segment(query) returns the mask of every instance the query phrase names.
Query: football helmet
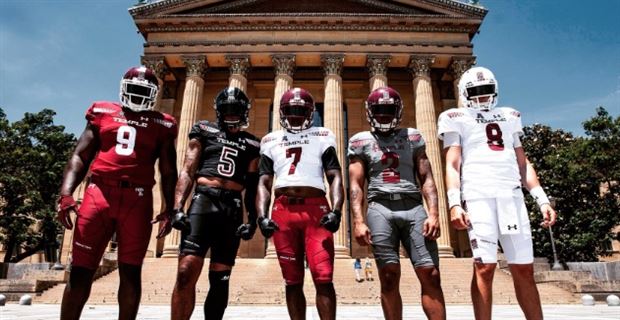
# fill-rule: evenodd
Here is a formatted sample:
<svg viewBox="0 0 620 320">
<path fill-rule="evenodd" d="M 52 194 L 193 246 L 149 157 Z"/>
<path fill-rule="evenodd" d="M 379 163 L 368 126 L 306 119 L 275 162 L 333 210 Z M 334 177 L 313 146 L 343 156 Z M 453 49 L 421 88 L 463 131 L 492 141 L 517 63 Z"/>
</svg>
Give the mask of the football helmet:
<svg viewBox="0 0 620 320">
<path fill-rule="evenodd" d="M 249 99 L 245 93 L 241 89 L 234 87 L 227 87 L 218 93 L 214 101 L 214 108 L 216 112 L 216 117 L 221 128 L 244 128 L 248 126 L 249 120 L 249 113 L 251 106 Z"/>
<path fill-rule="evenodd" d="M 389 87 L 382 87 L 372 91 L 367 98 L 365 104 L 367 120 L 373 129 L 382 132 L 388 132 L 398 127 L 401 121 L 403 108 L 403 104 L 400 94 L 395 90 Z"/>
<path fill-rule="evenodd" d="M 498 84 L 493 73 L 489 69 L 482 67 L 473 67 L 465 72 L 461 77 L 458 84 L 459 95 L 459 99 L 464 107 L 466 107 L 481 110 L 489 110 L 495 107 L 498 101 Z"/>
<path fill-rule="evenodd" d="M 137 112 L 151 110 L 155 107 L 158 91 L 158 80 L 153 71 L 145 66 L 131 67 L 124 75 L 120 83 L 120 101 L 122 106 Z"/>
<path fill-rule="evenodd" d="M 312 96 L 307 90 L 300 88 L 291 88 L 282 95 L 280 103 L 280 125 L 291 132 L 299 132 L 312 126 L 313 116 L 315 109 L 314 100 Z"/>
</svg>

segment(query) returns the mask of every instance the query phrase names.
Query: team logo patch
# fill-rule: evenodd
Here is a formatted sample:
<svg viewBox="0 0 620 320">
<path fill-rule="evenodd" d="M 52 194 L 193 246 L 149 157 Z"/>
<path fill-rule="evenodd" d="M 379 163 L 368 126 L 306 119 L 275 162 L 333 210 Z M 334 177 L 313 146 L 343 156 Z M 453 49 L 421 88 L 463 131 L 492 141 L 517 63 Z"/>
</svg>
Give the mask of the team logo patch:
<svg viewBox="0 0 620 320">
<path fill-rule="evenodd" d="M 472 239 L 471 238 L 470 243 L 472 249 L 477 249 L 478 247 L 477 239 Z"/>
<path fill-rule="evenodd" d="M 477 72 L 477 79 L 478 81 L 482 81 L 485 80 L 483 72 Z"/>
<path fill-rule="evenodd" d="M 173 124 L 172 122 L 161 119 L 154 119 L 154 122 L 162 125 L 168 128 L 170 128 L 174 125 Z"/>
</svg>

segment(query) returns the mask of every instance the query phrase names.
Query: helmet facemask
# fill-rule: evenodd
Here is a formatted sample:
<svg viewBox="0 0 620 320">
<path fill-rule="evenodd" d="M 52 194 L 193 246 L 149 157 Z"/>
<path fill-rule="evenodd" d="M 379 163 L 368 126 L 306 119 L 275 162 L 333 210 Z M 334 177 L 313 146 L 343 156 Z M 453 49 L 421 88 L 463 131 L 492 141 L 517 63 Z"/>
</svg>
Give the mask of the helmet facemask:
<svg viewBox="0 0 620 320">
<path fill-rule="evenodd" d="M 157 81 L 150 70 L 144 67 L 131 68 L 125 75 L 120 84 L 120 101 L 122 106 L 137 112 L 153 110 L 155 106 L 158 92 L 158 86 Z M 149 80 L 149 77 L 154 78 Z"/>
<path fill-rule="evenodd" d="M 239 89 L 234 87 L 229 87 L 222 90 L 216 97 L 214 103 L 214 108 L 216 112 L 216 117 L 221 128 L 233 129 L 242 128 L 247 128 L 249 121 L 249 110 L 251 109 L 251 105 L 245 93 Z"/>
<path fill-rule="evenodd" d="M 249 109 L 248 105 L 241 104 L 237 103 L 232 103 L 230 104 L 222 104 L 216 107 L 216 111 L 218 120 L 219 120 L 220 124 L 230 129 L 237 128 L 243 128 L 247 127 Z"/>
<path fill-rule="evenodd" d="M 486 111 L 492 109 L 497 105 L 498 99 L 498 87 L 496 79 L 491 71 L 482 67 L 475 67 L 466 71 L 462 76 L 459 82 L 459 98 L 464 107 Z"/>
<path fill-rule="evenodd" d="M 283 96 L 280 106 L 280 123 L 282 127 L 292 132 L 297 133 L 302 131 L 311 127 L 313 123 L 314 107 L 314 101 L 310 93 L 303 89 L 297 88 L 293 88 L 286 92 Z"/>
<path fill-rule="evenodd" d="M 365 104 L 367 119 L 373 131 L 377 131 L 385 133 L 394 130 L 400 125 L 402 116 L 403 107 L 401 98 L 397 91 L 388 87 L 384 87 L 373 90 L 368 97 Z"/>
</svg>

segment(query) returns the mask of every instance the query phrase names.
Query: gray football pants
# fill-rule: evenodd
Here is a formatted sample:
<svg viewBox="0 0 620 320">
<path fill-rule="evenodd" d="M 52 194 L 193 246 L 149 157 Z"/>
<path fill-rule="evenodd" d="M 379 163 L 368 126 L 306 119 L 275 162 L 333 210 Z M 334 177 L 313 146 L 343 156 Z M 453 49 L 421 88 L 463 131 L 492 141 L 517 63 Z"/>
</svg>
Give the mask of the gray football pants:
<svg viewBox="0 0 620 320">
<path fill-rule="evenodd" d="M 429 240 L 423 236 L 423 224 L 427 217 L 424 207 L 416 200 L 406 198 L 399 200 L 373 200 L 368 204 L 367 222 L 371 231 L 373 251 L 379 268 L 389 263 L 400 263 L 399 246 L 401 242 L 408 253 L 413 267 L 439 266 L 438 246 L 435 240 Z"/>
</svg>

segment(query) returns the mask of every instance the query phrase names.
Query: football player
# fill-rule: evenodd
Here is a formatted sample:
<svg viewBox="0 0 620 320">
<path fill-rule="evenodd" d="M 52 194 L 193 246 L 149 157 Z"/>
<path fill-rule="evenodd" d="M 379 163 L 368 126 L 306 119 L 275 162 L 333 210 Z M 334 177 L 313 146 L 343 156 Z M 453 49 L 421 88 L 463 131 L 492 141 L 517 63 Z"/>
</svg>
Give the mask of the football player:
<svg viewBox="0 0 620 320">
<path fill-rule="evenodd" d="M 402 243 L 409 255 L 422 289 L 422 305 L 428 319 L 446 319 L 445 304 L 440 282 L 438 247 L 436 241 L 440 234 L 437 190 L 432 175 L 431 167 L 425 151 L 425 142 L 420 132 L 413 128 L 399 128 L 404 107 L 401 97 L 397 91 L 387 86 L 372 91 L 366 101 L 366 111 L 371 130 L 358 133 L 351 137 L 348 148 L 350 196 L 354 237 L 361 246 L 372 246 L 378 269 L 381 286 L 381 302 L 385 319 L 402 319 L 402 300 L 399 288 L 401 269 L 400 265 L 399 244 Z M 366 193 L 368 202 L 366 218 L 367 225 L 364 221 L 363 208 Z M 426 200 L 429 212 L 424 209 L 422 197 Z M 364 192 L 365 181 L 368 181 L 368 192 Z"/>
<path fill-rule="evenodd" d="M 213 104 L 218 122 L 200 121 L 194 125 L 189 135 L 189 144 L 176 188 L 174 205 L 175 211 L 174 227 L 182 230 L 177 276 L 172 298 L 172 319 L 190 319 L 195 303 L 195 287 L 202 270 L 206 253 L 210 249 L 209 281 L 210 287 L 204 306 L 205 319 L 222 319 L 228 303 L 230 275 L 241 239 L 250 240 L 253 236 L 257 227 L 255 203 L 258 177 L 259 141 L 255 136 L 243 130 L 248 125 L 250 101 L 244 92 L 234 87 L 228 87 L 218 93 Z M 186 215 L 183 210 L 185 202 L 192 191 L 194 191 L 192 200 Z M 243 208 L 242 199 L 249 214 L 247 224 L 243 223 Z M 245 189 L 245 197 L 241 195 Z"/>
<path fill-rule="evenodd" d="M 492 303 L 492 282 L 496 266 L 498 239 L 501 244 L 513 278 L 517 299 L 527 319 L 543 319 L 539 295 L 533 276 L 533 248 L 530 224 L 521 189 L 522 184 L 526 185 L 539 204 L 545 217 L 544 225 L 552 225 L 556 216 L 544 192 L 538 183 L 532 167 L 528 170 L 527 160 L 519 137 L 523 134 L 520 114 L 516 109 L 505 107 L 496 107 L 498 100 L 498 83 L 493 73 L 484 67 L 474 67 L 463 73 L 458 85 L 459 98 L 465 108 L 445 110 L 440 116 L 438 122 L 438 137 L 443 140 L 446 151 L 446 182 L 451 221 L 456 229 L 467 229 L 474 258 L 474 271 L 471 287 L 472 300 L 476 319 L 491 319 Z"/>
<path fill-rule="evenodd" d="M 284 129 L 269 133 L 261 141 L 259 174 L 260 173 L 257 204 L 260 231 L 267 238 L 273 235 L 276 250 L 283 277 L 286 283 L 286 297 L 289 316 L 293 319 L 305 319 L 306 311 L 306 302 L 303 290 L 304 274 L 304 254 L 307 260 L 316 289 L 316 305 L 321 319 L 336 319 L 336 297 L 333 284 L 334 250 L 333 233 L 339 229 L 343 202 L 343 189 L 341 167 L 337 157 L 335 136 L 328 128 L 312 126 L 315 107 L 313 98 L 307 90 L 294 87 L 283 94 L 280 105 L 280 123 Z M 275 198 L 270 219 L 269 212 L 271 193 L 274 175 L 276 179 L 274 187 Z M 325 196 L 324 175 L 329 183 L 329 204 Z"/>
<path fill-rule="evenodd" d="M 136 319 L 141 295 L 141 267 L 150 238 L 153 209 L 152 188 L 154 184 L 154 163 L 159 159 L 162 191 L 166 208 L 154 221 L 163 221 L 158 237 L 162 237 L 170 231 L 174 189 L 177 178 L 175 140 L 177 133 L 177 124 L 172 116 L 153 110 L 158 92 L 158 80 L 152 70 L 142 66 L 130 68 L 123 77 L 120 84 L 120 102 L 95 102 L 86 112 L 87 124 L 65 169 L 58 206 L 58 219 L 68 229 L 74 228 L 70 213 L 77 213 L 74 232 L 70 278 L 65 288 L 61 309 L 61 319 L 78 319 L 89 296 L 93 278 L 109 240 L 116 232 L 118 244 L 118 262 L 120 281 L 118 293 L 119 319 Z M 71 195 L 90 169 L 90 182 L 84 194 L 80 207 Z"/>
</svg>

